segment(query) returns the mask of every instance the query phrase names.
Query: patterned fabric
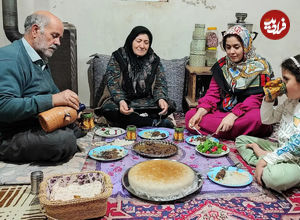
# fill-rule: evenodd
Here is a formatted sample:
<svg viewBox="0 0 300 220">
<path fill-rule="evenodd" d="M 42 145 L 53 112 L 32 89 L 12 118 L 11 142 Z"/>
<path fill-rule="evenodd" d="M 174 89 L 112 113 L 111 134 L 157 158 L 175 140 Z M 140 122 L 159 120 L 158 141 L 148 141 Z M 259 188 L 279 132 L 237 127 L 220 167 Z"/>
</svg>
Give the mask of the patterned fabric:
<svg viewBox="0 0 300 220">
<path fill-rule="evenodd" d="M 232 149 L 227 157 L 215 158 L 207 158 L 200 155 L 194 150 L 194 147 L 185 143 L 177 143 L 179 147 L 179 154 L 167 159 L 173 159 L 188 165 L 203 175 L 204 184 L 201 190 L 185 198 L 175 201 L 177 202 L 156 203 L 142 200 L 130 194 L 122 185 L 122 177 L 125 171 L 132 166 L 142 161 L 149 160 L 130 151 L 126 157 L 120 160 L 111 163 L 99 162 L 88 158 L 83 170 L 101 170 L 109 174 L 114 185 L 113 194 L 108 200 L 108 207 L 106 215 L 102 219 L 137 219 L 154 220 L 167 219 L 184 220 L 188 219 L 192 220 L 201 219 L 284 219 L 284 217 L 291 219 L 298 219 L 300 216 L 300 188 L 293 189 L 280 195 L 262 188 L 254 182 L 249 186 L 238 188 L 223 187 L 213 183 L 206 177 L 206 173 L 211 167 L 236 164 L 236 162 L 240 162 L 242 168 L 249 171 L 253 175 L 254 168 L 247 165 L 236 150 L 232 141 L 225 141 L 225 144 Z M 173 135 L 173 129 L 169 129 L 164 128 L 171 135 L 165 140 L 172 141 Z M 192 135 L 185 130 L 185 137 Z M 180 115 L 176 115 L 177 122 Z M 100 137 L 95 137 L 96 141 Z M 112 139 L 107 139 L 108 143 Z M 142 139 L 138 138 L 138 141 Z"/>
<path fill-rule="evenodd" d="M 154 81 L 152 81 L 151 85 L 147 85 L 147 87 L 151 88 L 151 92 L 148 96 L 144 97 L 134 98 L 129 94 L 124 91 L 123 86 L 127 86 L 123 82 L 122 72 L 121 72 L 119 63 L 116 60 L 114 56 L 112 56 L 108 64 L 106 75 L 107 79 L 107 83 L 108 89 L 110 93 L 110 98 L 103 102 L 106 103 L 112 101 L 118 105 L 121 100 L 126 100 L 130 107 L 137 108 L 135 109 L 150 107 L 154 107 L 158 108 L 157 101 L 160 99 L 164 99 L 168 101 L 168 89 L 165 74 L 163 67 L 160 63 L 156 71 Z M 147 84 L 147 79 L 146 82 Z"/>
<path fill-rule="evenodd" d="M 247 90 L 247 94 L 255 94 L 262 93 L 262 88 L 268 80 L 269 81 L 273 76 L 273 72 L 271 67 L 269 63 L 263 58 L 255 54 L 255 50 L 252 44 L 253 40 L 248 30 L 244 27 L 237 25 L 227 30 L 224 35 L 223 40 L 221 43 L 222 47 L 227 35 L 236 35 L 241 39 L 243 43 L 244 57 L 242 61 L 238 63 L 232 62 L 228 56 L 225 57 L 219 60 L 217 64 L 212 68 L 214 76 L 222 74 L 222 76 L 218 76 L 219 80 L 216 81 L 221 81 L 225 80 L 227 82 L 227 86 L 224 87 L 223 90 L 227 91 L 227 99 L 225 99 L 222 105 L 225 111 L 229 111 L 238 103 L 236 100 L 236 93 L 241 93 Z M 220 67 L 221 71 L 217 69 Z"/>
<path fill-rule="evenodd" d="M 281 162 L 289 162 L 294 161 L 300 165 L 300 104 L 298 100 L 286 99 L 284 102 L 274 108 L 272 101 L 271 103 L 263 101 L 261 108 L 262 121 L 266 124 L 271 124 L 276 123 L 280 121 L 278 135 L 279 148 L 271 153 L 267 154 L 264 158 L 268 163 L 275 164 Z"/>
</svg>

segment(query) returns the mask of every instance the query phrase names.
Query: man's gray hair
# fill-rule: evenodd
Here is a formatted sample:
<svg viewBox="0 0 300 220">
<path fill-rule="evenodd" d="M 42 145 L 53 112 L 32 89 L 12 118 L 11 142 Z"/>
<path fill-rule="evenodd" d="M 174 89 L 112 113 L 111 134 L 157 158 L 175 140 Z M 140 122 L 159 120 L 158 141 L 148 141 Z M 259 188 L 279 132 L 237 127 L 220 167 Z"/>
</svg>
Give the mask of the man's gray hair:
<svg viewBox="0 0 300 220">
<path fill-rule="evenodd" d="M 42 34 L 44 31 L 44 27 L 48 24 L 50 19 L 47 16 L 39 14 L 32 14 L 26 17 L 24 25 L 25 31 L 25 33 L 28 33 L 31 29 L 32 25 L 36 24 L 37 25 L 40 27 Z"/>
</svg>

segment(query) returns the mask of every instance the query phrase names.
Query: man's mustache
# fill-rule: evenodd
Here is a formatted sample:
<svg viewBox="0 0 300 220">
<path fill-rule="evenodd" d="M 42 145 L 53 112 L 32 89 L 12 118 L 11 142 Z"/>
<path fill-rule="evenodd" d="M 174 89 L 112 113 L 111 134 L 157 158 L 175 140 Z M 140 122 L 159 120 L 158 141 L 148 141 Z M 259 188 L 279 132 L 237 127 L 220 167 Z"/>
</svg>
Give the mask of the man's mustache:
<svg viewBox="0 0 300 220">
<path fill-rule="evenodd" d="M 52 45 L 51 44 L 50 49 L 57 50 L 58 48 L 58 46 L 56 45 Z"/>
</svg>

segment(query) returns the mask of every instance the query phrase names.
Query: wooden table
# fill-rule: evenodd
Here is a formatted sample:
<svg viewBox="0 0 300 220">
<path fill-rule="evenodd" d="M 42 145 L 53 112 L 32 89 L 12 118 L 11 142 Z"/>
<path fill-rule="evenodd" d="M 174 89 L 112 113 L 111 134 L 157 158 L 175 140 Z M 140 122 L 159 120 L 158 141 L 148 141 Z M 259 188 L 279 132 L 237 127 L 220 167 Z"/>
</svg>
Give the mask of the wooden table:
<svg viewBox="0 0 300 220">
<path fill-rule="evenodd" d="M 197 76 L 211 76 L 211 73 L 210 68 L 212 67 L 195 67 L 187 65 L 186 66 L 186 84 L 187 92 L 185 98 L 186 101 L 189 108 L 194 107 L 196 107 L 198 103 L 197 102 L 196 97 L 197 99 L 196 92 L 197 84 L 196 86 Z"/>
</svg>

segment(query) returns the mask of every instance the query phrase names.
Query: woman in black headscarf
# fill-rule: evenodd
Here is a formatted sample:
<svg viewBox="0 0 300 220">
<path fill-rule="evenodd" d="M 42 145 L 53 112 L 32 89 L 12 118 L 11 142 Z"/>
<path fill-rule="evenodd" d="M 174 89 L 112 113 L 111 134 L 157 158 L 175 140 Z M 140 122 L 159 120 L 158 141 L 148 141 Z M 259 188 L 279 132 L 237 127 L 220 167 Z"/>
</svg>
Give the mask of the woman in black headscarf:
<svg viewBox="0 0 300 220">
<path fill-rule="evenodd" d="M 167 83 L 163 67 L 158 56 L 154 52 L 151 47 L 152 41 L 152 34 L 146 27 L 140 26 L 133 28 L 127 38 L 124 46 L 113 52 L 107 67 L 105 75 L 106 85 L 109 92 L 109 97 L 102 97 L 99 103 L 100 111 L 96 111 L 96 114 L 102 115 L 110 122 L 119 126 L 124 127 L 130 124 L 136 125 L 137 127 L 150 126 L 173 127 L 173 123 L 165 117 L 175 111 L 175 102 L 168 100 L 168 92 Z"/>
</svg>

